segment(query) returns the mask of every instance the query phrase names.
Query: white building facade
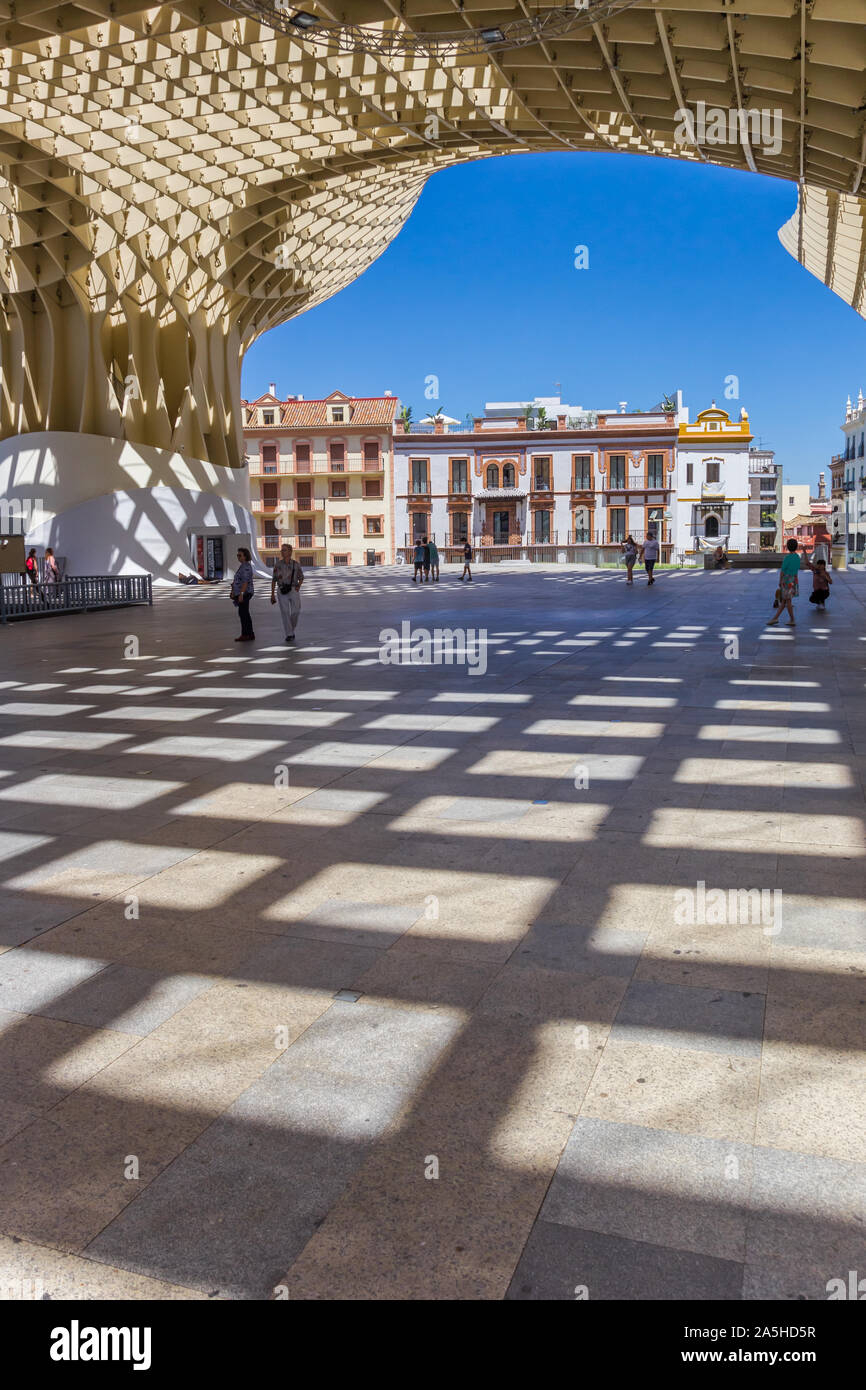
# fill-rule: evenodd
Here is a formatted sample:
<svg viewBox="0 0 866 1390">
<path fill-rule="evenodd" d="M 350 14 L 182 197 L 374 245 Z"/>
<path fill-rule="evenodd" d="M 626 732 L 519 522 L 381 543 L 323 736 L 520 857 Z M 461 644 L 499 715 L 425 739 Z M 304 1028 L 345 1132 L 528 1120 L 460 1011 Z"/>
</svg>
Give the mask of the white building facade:
<svg viewBox="0 0 866 1390">
<path fill-rule="evenodd" d="M 746 553 L 749 549 L 751 483 L 750 478 L 750 448 L 753 438 L 747 413 L 744 409 L 739 420 L 732 421 L 727 413 L 714 405 L 699 413 L 692 424 L 684 407 L 680 409 L 678 420 L 673 515 L 673 551 L 682 554 L 686 563 L 695 563 L 707 552 L 721 545 L 730 553 Z"/>
<path fill-rule="evenodd" d="M 664 558 L 670 556 L 670 518 L 677 440 L 676 411 L 619 413 L 585 412 L 574 416 L 553 397 L 544 429 L 532 428 L 537 419 L 522 413 L 506 416 L 502 402 L 488 407 L 490 413 L 475 420 L 472 431 L 438 422 L 432 430 L 406 432 L 399 420 L 394 424 L 394 510 L 397 551 L 408 558 L 416 540 L 427 534 L 449 558 L 459 558 L 466 540 L 485 557 L 599 562 L 619 555 L 621 543 L 629 533 L 639 542 L 653 528 L 662 540 Z"/>
</svg>

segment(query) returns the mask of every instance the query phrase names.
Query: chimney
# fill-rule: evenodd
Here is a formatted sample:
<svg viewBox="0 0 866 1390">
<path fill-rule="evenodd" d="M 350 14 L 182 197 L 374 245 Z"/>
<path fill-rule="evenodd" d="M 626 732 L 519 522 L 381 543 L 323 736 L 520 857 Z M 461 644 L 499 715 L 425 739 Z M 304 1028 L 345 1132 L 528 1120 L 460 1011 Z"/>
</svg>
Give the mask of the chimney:
<svg viewBox="0 0 866 1390">
<path fill-rule="evenodd" d="M 566 415 L 561 414 L 557 416 L 557 430 L 566 430 Z"/>
<path fill-rule="evenodd" d="M 269 383 L 269 392 L 272 396 L 276 397 L 276 388 L 274 383 Z"/>
<path fill-rule="evenodd" d="M 818 496 L 819 500 L 825 500 L 825 474 L 823 470 L 819 473 Z"/>
<path fill-rule="evenodd" d="M 619 404 L 619 409 L 620 413 L 626 413 L 627 405 L 627 401 L 621 401 L 617 404 Z"/>
<path fill-rule="evenodd" d="M 383 393 L 384 397 L 391 397 L 393 393 L 392 392 L 391 390 L 385 390 Z"/>
</svg>

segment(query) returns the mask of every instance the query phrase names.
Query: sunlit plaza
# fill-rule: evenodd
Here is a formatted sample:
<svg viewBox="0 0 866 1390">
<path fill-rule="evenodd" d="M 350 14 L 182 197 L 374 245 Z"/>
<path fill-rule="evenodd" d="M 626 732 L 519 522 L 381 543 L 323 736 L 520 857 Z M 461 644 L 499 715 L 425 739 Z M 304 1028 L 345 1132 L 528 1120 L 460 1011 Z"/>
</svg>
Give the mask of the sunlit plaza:
<svg viewBox="0 0 866 1390">
<path fill-rule="evenodd" d="M 262 588 L 253 603 L 257 643 L 239 647 L 227 586 L 159 592 L 153 606 L 33 621 L 0 629 L 0 837 L 3 916 L 0 980 L 4 1278 L 39 1281 L 50 1299 L 827 1299 L 829 1282 L 861 1266 L 866 1185 L 864 839 L 864 578 L 840 571 L 826 615 L 799 600 L 798 627 L 767 628 L 774 573 L 668 571 L 628 591 L 621 571 L 479 566 L 470 588 L 449 565 L 439 584 L 413 587 L 406 567 L 308 574 L 296 647 L 290 649 Z M 442 661 L 454 629 L 474 636 L 465 660 Z M 419 628 L 430 634 L 427 665 L 410 661 Z"/>
</svg>

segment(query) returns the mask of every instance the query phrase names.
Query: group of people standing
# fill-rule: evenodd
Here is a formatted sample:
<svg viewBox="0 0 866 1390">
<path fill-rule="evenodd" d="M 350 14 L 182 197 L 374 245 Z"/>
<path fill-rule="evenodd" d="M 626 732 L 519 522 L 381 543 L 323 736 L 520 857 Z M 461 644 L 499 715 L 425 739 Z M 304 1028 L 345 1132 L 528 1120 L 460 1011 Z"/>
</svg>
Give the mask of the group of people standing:
<svg viewBox="0 0 866 1390">
<path fill-rule="evenodd" d="M 439 551 L 434 541 L 425 536 L 415 542 L 413 554 L 413 570 L 412 583 L 418 582 L 420 575 L 420 582 L 439 582 Z M 472 582 L 471 566 L 472 558 L 472 544 L 467 540 L 463 545 L 463 568 L 460 579 Z"/>
<path fill-rule="evenodd" d="M 61 582 L 61 572 L 52 548 L 48 547 L 45 552 L 43 563 L 43 572 L 41 580 L 36 548 L 30 548 L 25 561 L 24 578 L 37 592 L 41 592 L 40 583 L 44 585 L 55 585 Z"/>
<path fill-rule="evenodd" d="M 654 574 L 654 568 L 659 558 L 660 544 L 655 531 L 649 529 L 645 541 L 639 546 L 630 533 L 621 545 L 625 561 L 628 585 L 633 585 L 633 571 L 635 565 L 639 559 L 644 563 L 649 587 L 655 583 Z"/>
</svg>

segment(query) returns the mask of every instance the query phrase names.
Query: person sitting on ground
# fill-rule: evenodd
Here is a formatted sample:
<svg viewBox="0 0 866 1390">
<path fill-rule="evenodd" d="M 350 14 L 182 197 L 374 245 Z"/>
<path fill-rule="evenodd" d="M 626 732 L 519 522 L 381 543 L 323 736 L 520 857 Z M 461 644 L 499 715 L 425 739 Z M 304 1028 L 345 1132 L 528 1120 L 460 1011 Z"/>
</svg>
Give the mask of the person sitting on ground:
<svg viewBox="0 0 866 1390">
<path fill-rule="evenodd" d="M 809 596 L 809 602 L 815 605 L 820 611 L 824 611 L 825 604 L 830 595 L 830 588 L 832 581 L 826 567 L 826 563 L 822 558 L 812 562 L 807 561 L 805 567 L 812 571 L 813 577 L 813 587 L 812 592 Z"/>
<path fill-rule="evenodd" d="M 193 574 L 185 575 L 181 572 L 179 572 L 178 577 L 179 582 L 184 585 L 197 585 L 200 581 L 198 576 Z"/>
<path fill-rule="evenodd" d="M 728 559 L 727 554 L 723 547 L 720 545 L 716 547 L 714 554 L 714 562 L 716 568 L 725 568 L 728 564 Z"/>
</svg>

